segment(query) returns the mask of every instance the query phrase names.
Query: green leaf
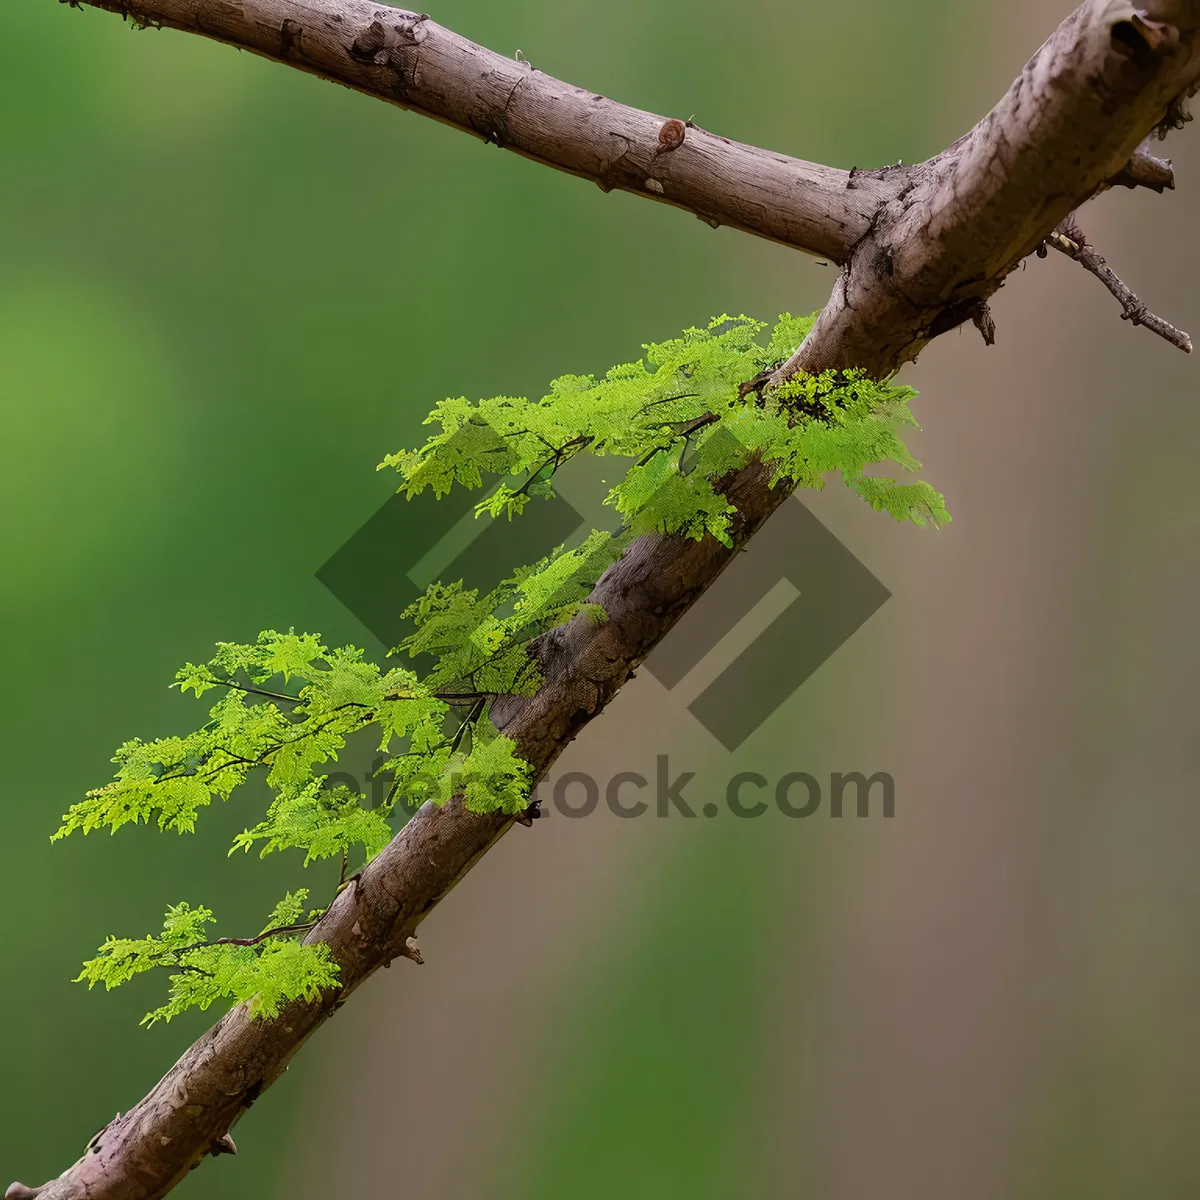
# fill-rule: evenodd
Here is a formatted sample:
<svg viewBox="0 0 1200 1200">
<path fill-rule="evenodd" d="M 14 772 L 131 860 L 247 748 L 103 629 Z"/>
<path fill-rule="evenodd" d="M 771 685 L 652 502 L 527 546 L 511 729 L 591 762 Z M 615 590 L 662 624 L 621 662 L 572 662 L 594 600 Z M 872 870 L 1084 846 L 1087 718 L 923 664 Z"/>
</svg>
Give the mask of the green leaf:
<svg viewBox="0 0 1200 1200">
<path fill-rule="evenodd" d="M 168 1002 L 144 1016 L 143 1025 L 170 1020 L 193 1006 L 203 1010 L 220 999 L 246 1004 L 251 1016 L 276 1017 L 285 1004 L 296 999 L 314 1000 L 325 988 L 336 986 L 339 969 L 325 944 L 303 945 L 295 937 L 277 936 L 251 944 L 220 944 L 206 940 L 205 929 L 214 919 L 211 911 L 203 907 L 193 908 L 185 902 L 168 908 L 162 934 L 136 939 L 107 938 L 94 959 L 87 961 L 76 981 L 88 983 L 89 989 L 101 982 L 108 991 L 149 970 L 162 967 L 175 971 L 169 978 Z M 287 895 L 276 905 L 263 932 L 300 923 L 308 892 L 303 889 Z"/>
<path fill-rule="evenodd" d="M 270 806 L 265 821 L 237 835 L 229 852 L 248 851 L 258 842 L 264 843 L 259 853 L 260 858 L 281 850 L 296 848 L 305 851 L 304 866 L 321 859 L 345 855 L 361 844 L 368 861 L 379 853 L 393 836 L 384 812 L 361 807 L 363 798 L 343 785 L 328 788 L 324 777 L 318 777 L 301 788 L 287 788 L 280 792 Z"/>
<path fill-rule="evenodd" d="M 253 643 L 219 642 L 208 663 L 185 663 L 172 684 L 182 693 L 219 695 L 194 733 L 125 741 L 114 754 L 115 777 L 69 808 L 53 838 L 153 821 L 163 830 L 193 831 L 201 811 L 257 775 L 271 792 L 264 812 L 251 816 L 229 852 L 301 850 L 304 864 L 359 852 L 368 862 L 388 844 L 395 801 L 444 803 L 458 793 L 473 812 L 519 813 L 527 807 L 534 770 L 488 717 L 495 696 L 533 695 L 542 684 L 540 639 L 570 621 L 599 623 L 609 618 L 593 589 L 637 537 L 654 534 L 734 544 L 736 509 L 722 490 L 725 479 L 757 457 L 768 466 L 770 486 L 821 488 L 836 474 L 876 510 L 918 525 L 947 523 L 944 498 L 926 482 L 866 474 L 885 462 L 913 475 L 920 467 L 903 442 L 912 426 L 911 389 L 854 371 L 801 376 L 770 392 L 760 382 L 792 355 L 815 321 L 784 313 L 772 329 L 750 317 L 722 314 L 673 338 L 643 345 L 641 356 L 602 373 L 560 375 L 541 398 L 447 398 L 426 419 L 433 430 L 420 448 L 392 453 L 379 465 L 397 471 L 400 491 L 412 498 L 429 488 L 442 497 L 454 486 L 487 490 L 475 513 L 518 520 L 536 499 L 553 497 L 555 475 L 579 453 L 616 458 L 609 502 L 624 522 L 616 534 L 594 530 L 576 547 L 560 546 L 536 562 L 515 568 L 488 592 L 465 588 L 462 581 L 436 581 L 402 614 L 410 627 L 394 651 L 418 659 L 421 670 L 372 663 L 355 646 L 328 648 L 316 634 L 264 630 Z M 108 939 L 84 966 L 79 981 L 111 988 L 158 966 L 172 970 L 167 1003 L 146 1016 L 150 1024 L 222 1000 L 244 1003 L 255 1013 L 273 1017 L 288 1003 L 336 985 L 337 967 L 324 947 L 281 934 L 238 944 L 207 939 L 211 911 L 182 904 L 169 908 L 162 933 L 139 939 Z M 375 740 L 394 781 L 387 803 L 373 810 L 353 788 L 331 787 L 319 769 L 360 737 Z M 277 904 L 262 932 L 301 925 L 309 891 L 298 888 Z"/>
</svg>

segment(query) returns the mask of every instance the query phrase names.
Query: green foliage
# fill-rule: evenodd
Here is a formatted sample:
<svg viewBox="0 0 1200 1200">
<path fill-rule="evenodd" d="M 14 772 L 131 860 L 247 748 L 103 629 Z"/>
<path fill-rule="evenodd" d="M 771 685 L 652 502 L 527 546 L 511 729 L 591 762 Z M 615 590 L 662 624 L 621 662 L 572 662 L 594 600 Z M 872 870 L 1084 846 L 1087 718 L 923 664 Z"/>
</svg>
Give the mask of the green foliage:
<svg viewBox="0 0 1200 1200">
<path fill-rule="evenodd" d="M 541 679 L 525 648 L 532 638 L 585 612 L 593 620 L 605 619 L 601 607 L 585 601 L 596 581 L 620 555 L 628 539 L 615 538 L 602 531 L 593 531 L 580 546 L 570 551 L 560 547 L 535 564 L 519 569 L 486 595 L 463 588 L 461 581 L 449 584 L 435 583 L 402 615 L 415 623 L 415 631 L 396 648 L 413 656 L 434 655 L 437 660 L 423 682 L 438 691 L 454 693 L 465 690 L 488 694 L 534 694 Z"/>
<path fill-rule="evenodd" d="M 529 764 L 515 754 L 515 743 L 501 734 L 488 722 L 482 721 L 473 728 L 471 752 L 464 758 L 457 774 L 457 787 L 461 787 L 465 805 L 470 810 L 480 812 L 497 811 L 516 814 L 529 806 L 531 775 Z"/>
<path fill-rule="evenodd" d="M 911 484 L 901 484 L 890 478 L 871 477 L 854 479 L 854 486 L 861 496 L 877 511 L 887 511 L 898 521 L 908 520 L 921 527 L 931 523 L 937 526 L 948 523 L 951 518 L 944 506 L 944 497 L 924 481 Z"/>
<path fill-rule="evenodd" d="M 246 1004 L 251 1016 L 276 1017 L 284 1005 L 295 999 L 313 1000 L 324 989 L 337 986 L 338 969 L 324 944 L 304 945 L 298 940 L 301 932 L 312 926 L 319 914 L 314 912 L 307 923 L 302 920 L 306 889 L 288 894 L 275 908 L 259 939 L 206 941 L 205 927 L 215 920 L 211 911 L 203 907 L 191 908 L 185 901 L 168 908 L 161 934 L 135 939 L 108 938 L 94 958 L 86 962 L 77 980 L 92 987 L 101 982 L 109 990 L 142 973 L 160 967 L 171 968 L 168 1003 L 146 1014 L 142 1023 L 148 1025 L 166 1021 L 194 1006 L 204 1011 L 218 999 Z"/>
<path fill-rule="evenodd" d="M 761 321 L 723 315 L 674 339 L 643 346 L 644 357 L 595 376 L 562 375 L 543 398 L 444 399 L 426 421 L 440 428 L 419 449 L 392 454 L 381 465 L 397 469 L 405 495 L 492 486 L 475 513 L 514 518 L 535 498 L 551 496 L 553 475 L 578 453 L 616 456 L 634 462 L 606 499 L 624 522 L 616 535 L 594 530 L 577 548 L 561 547 L 482 594 L 456 581 L 434 583 L 405 613 L 413 631 L 392 651 L 422 660 L 424 672 L 367 663 L 356 647 L 327 648 L 316 635 L 265 631 L 254 644 L 220 643 L 208 663 L 183 666 L 173 685 L 198 697 L 219 691 L 206 723 L 186 736 L 127 741 L 115 752 L 116 777 L 69 809 L 55 837 L 154 821 L 162 830 L 193 831 L 199 812 L 258 772 L 273 793 L 264 819 L 236 836 L 230 852 L 302 850 L 304 864 L 340 858 L 342 883 L 352 854 L 369 863 L 388 844 L 396 799 L 444 803 L 457 794 L 470 811 L 518 814 L 528 806 L 533 769 L 489 719 L 491 700 L 500 695 L 533 695 L 543 681 L 531 642 L 570 620 L 604 621 L 607 614 L 589 598 L 596 582 L 637 536 L 654 533 L 733 544 L 735 509 L 721 492 L 720 480 L 758 455 L 773 468 L 771 485 L 820 488 L 835 471 L 875 509 L 919 525 L 948 521 L 942 497 L 927 484 L 866 475 L 867 468 L 890 460 L 909 472 L 919 467 L 902 442 L 912 391 L 853 372 L 803 377 L 764 395 L 761 381 L 796 348 L 813 323 L 784 313 L 763 345 Z M 258 938 L 204 940 L 212 912 L 182 904 L 169 908 L 162 934 L 135 940 L 109 938 L 79 978 L 111 988 L 157 966 L 171 967 L 168 1004 L 147 1015 L 148 1024 L 221 999 L 247 1003 L 253 1013 L 274 1017 L 285 1003 L 334 987 L 338 968 L 321 942 L 307 947 L 298 940 L 319 914 L 301 920 L 306 890 L 285 896 Z M 345 786 L 331 787 L 318 767 L 337 758 L 352 737 L 371 731 L 393 785 L 376 809 Z"/>
<path fill-rule="evenodd" d="M 702 539 L 707 533 L 730 545 L 732 508 L 713 484 L 758 453 L 775 467 L 773 483 L 822 489 L 826 475 L 836 471 L 879 511 L 919 524 L 948 520 L 941 497 L 926 486 L 863 482 L 866 467 L 891 460 L 910 471 L 919 468 L 899 437 L 903 426 L 916 424 L 908 408 L 912 389 L 869 380 L 860 372 L 807 376 L 776 389 L 767 399 L 743 386 L 784 361 L 812 327 L 813 319 L 782 315 L 765 346 L 758 339 L 766 325 L 746 317 L 723 314 L 704 327 L 687 329 L 681 337 L 643 346 L 644 358 L 613 367 L 603 377 L 570 375 L 552 381 L 549 393 L 536 401 L 503 396 L 471 403 L 462 397 L 441 402 L 426 421 L 441 428 L 418 450 L 391 454 L 379 466 L 398 470 L 403 493 L 411 497 L 431 487 L 439 497 L 456 485 L 480 489 L 489 476 L 503 481 L 477 505 L 477 514 L 518 516 L 532 497 L 549 495 L 552 476 L 576 454 L 614 455 L 636 461 L 606 500 L 621 514 L 627 536 L 656 532 Z"/>
<path fill-rule="evenodd" d="M 268 785 L 292 800 L 315 780 L 314 767 L 337 758 L 350 735 L 371 725 L 380 726 L 384 751 L 394 738 L 431 737 L 441 726 L 450 708 L 422 686 L 414 673 L 398 666 L 386 672 L 362 659 L 362 651 L 352 647 L 329 650 L 311 635 L 266 631 L 251 645 L 220 643 L 216 655 L 205 665 L 188 664 L 177 673 L 175 687 L 201 695 L 217 687 L 226 692 L 209 711 L 209 721 L 196 733 L 144 742 L 137 738 L 120 746 L 113 760 L 119 768 L 114 782 L 93 791 L 66 813 L 56 837 L 156 819 L 160 829 L 193 832 L 198 811 L 216 798 L 224 799 L 256 769 L 264 769 Z M 278 675 L 284 686 L 298 679 L 302 685 L 292 693 L 262 687 Z M 297 824 L 294 845 L 308 847 Z M 287 809 L 297 818 L 304 804 L 296 802 Z"/>
<path fill-rule="evenodd" d="M 290 785 L 282 790 L 269 807 L 266 820 L 235 837 L 230 855 L 241 849 L 248 852 L 257 841 L 265 841 L 260 857 L 279 850 L 296 848 L 305 850 L 304 866 L 319 859 L 340 856 L 345 858 L 355 846 L 363 846 L 366 862 L 375 857 L 392 837 L 392 830 L 383 811 L 362 808 L 360 796 L 343 785 L 327 789 L 324 777 L 317 777 L 302 787 Z"/>
</svg>

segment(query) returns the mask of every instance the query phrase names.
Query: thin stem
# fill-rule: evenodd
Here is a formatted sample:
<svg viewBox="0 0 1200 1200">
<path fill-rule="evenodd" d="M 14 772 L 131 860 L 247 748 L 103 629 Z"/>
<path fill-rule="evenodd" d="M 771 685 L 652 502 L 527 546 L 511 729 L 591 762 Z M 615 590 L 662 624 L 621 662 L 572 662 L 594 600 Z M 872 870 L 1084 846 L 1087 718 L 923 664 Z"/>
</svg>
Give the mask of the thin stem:
<svg viewBox="0 0 1200 1200">
<path fill-rule="evenodd" d="M 1068 217 L 1047 237 L 1047 244 L 1077 262 L 1100 280 L 1122 306 L 1122 319 L 1130 321 L 1135 326 L 1143 326 L 1186 353 L 1192 353 L 1193 345 L 1190 336 L 1150 311 L 1146 305 L 1116 274 L 1107 264 L 1104 258 L 1089 245 L 1081 229 L 1075 223 L 1072 217 Z"/>
</svg>

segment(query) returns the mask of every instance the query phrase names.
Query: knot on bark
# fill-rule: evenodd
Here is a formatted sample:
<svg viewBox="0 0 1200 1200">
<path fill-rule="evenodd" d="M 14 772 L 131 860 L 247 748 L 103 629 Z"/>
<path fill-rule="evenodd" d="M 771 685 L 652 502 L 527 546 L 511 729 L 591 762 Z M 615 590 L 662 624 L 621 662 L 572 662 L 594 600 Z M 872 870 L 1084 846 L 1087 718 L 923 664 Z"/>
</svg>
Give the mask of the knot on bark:
<svg viewBox="0 0 1200 1200">
<path fill-rule="evenodd" d="M 861 168 L 853 165 L 848 173 L 845 185 L 848 191 L 860 187 L 863 180 L 879 181 L 893 184 L 897 193 L 902 195 L 908 182 L 918 173 L 918 167 L 913 164 L 906 164 L 902 161 L 877 168 Z"/>
<path fill-rule="evenodd" d="M 942 309 L 924 332 L 924 338 L 931 340 L 969 321 L 978 329 L 987 345 L 993 345 L 995 341 L 995 324 L 986 301 L 980 297 L 973 297 L 954 303 Z"/>
<path fill-rule="evenodd" d="M 669 119 L 663 123 L 658 132 L 658 142 L 660 151 L 667 152 L 674 150 L 683 145 L 686 137 L 686 128 L 684 122 L 677 119 Z"/>
<path fill-rule="evenodd" d="M 429 35 L 425 24 L 428 20 L 428 14 L 417 14 L 394 10 L 375 10 L 371 22 L 366 29 L 355 38 L 350 49 L 351 56 L 358 61 L 381 66 L 392 65 L 392 52 L 399 49 L 419 45 Z"/>
<path fill-rule="evenodd" d="M 1114 50 L 1133 60 L 1139 67 L 1152 67 L 1157 59 L 1166 55 L 1179 46 L 1181 33 L 1175 26 L 1152 20 L 1135 11 L 1132 16 L 1114 23 L 1110 34 Z"/>
<path fill-rule="evenodd" d="M 280 56 L 286 59 L 299 49 L 299 45 L 303 34 L 303 27 L 296 21 L 289 18 L 282 21 L 280 28 Z"/>
</svg>

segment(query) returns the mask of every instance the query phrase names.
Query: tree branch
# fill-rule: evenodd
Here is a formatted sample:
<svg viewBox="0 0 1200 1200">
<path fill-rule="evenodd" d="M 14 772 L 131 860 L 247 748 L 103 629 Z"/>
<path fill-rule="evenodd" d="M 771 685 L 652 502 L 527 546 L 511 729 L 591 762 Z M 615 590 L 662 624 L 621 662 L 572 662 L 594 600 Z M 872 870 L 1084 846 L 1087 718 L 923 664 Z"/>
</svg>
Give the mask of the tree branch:
<svg viewBox="0 0 1200 1200">
<path fill-rule="evenodd" d="M 1131 189 L 1146 187 L 1161 194 L 1167 190 L 1174 190 L 1175 184 L 1172 160 L 1161 159 L 1150 152 L 1150 139 L 1147 139 L 1132 156 L 1128 164 L 1109 181 L 1109 186 L 1123 186 Z"/>
<path fill-rule="evenodd" d="M 898 197 L 882 206 L 867 236 L 857 245 L 811 335 L 774 378 L 779 383 L 797 371 L 858 366 L 880 377 L 911 361 L 932 338 L 971 319 L 1025 257 L 1037 248 L 1063 219 L 1125 170 L 1142 142 L 1152 131 L 1182 122 L 1180 106 L 1200 80 L 1200 0 L 1144 0 L 1139 10 L 1120 0 L 1090 0 L 1075 10 L 1033 57 L 996 108 L 966 136 L 927 163 L 907 169 L 907 185 Z"/>
<path fill-rule="evenodd" d="M 847 265 L 817 326 L 775 380 L 797 371 L 863 367 L 884 378 L 938 335 L 971 318 L 988 327 L 983 307 L 1022 258 L 1042 244 L 1064 217 L 1123 171 L 1143 138 L 1165 122 L 1179 121 L 1178 98 L 1194 86 L 1199 68 L 1200 0 L 1148 0 L 1140 11 L 1113 0 L 1088 0 L 1053 35 L 993 112 L 948 151 L 923 165 L 847 175 L 781 162 L 779 180 L 791 171 L 804 203 L 781 195 L 787 219 L 779 217 L 761 171 L 745 180 L 725 174 L 735 162 L 758 167 L 774 156 L 688 129 L 681 147 L 655 155 L 659 119 L 604 102 L 473 46 L 424 18 L 347 0 L 287 4 L 279 0 L 142 0 L 139 16 L 231 42 L 444 119 L 556 166 L 638 192 L 652 167 L 665 190 L 640 193 L 710 212 L 714 171 L 729 224 L 846 260 Z M 325 943 L 341 970 L 341 988 L 312 1003 L 294 1002 L 275 1021 L 254 1018 L 240 1005 L 214 1025 L 134 1108 L 101 1132 L 74 1167 L 39 1191 L 43 1200 L 158 1200 L 207 1155 L 221 1152 L 232 1125 L 280 1075 L 305 1041 L 373 971 L 412 951 L 410 940 L 426 915 L 515 821 L 510 816 L 471 814 L 457 797 L 444 808 L 426 803 L 375 860 L 339 894 L 306 941 Z M 534 697 L 499 697 L 491 715 L 541 779 L 572 739 L 604 708 L 639 665 L 788 495 L 787 487 L 768 488 L 770 470 L 757 462 L 723 480 L 722 490 L 736 508 L 731 549 L 712 539 L 644 536 L 600 579 L 590 598 L 609 614 L 601 625 L 579 617 L 532 644 L 546 682 Z M 96 6 L 129 13 L 126 3 Z M 37 1194 L 16 1184 L 12 1196 Z M 623 144 L 612 156 L 610 137 Z"/>
<path fill-rule="evenodd" d="M 1051 234 L 1045 243 L 1071 258 L 1097 277 L 1123 307 L 1122 319 L 1147 328 L 1186 353 L 1192 353 L 1193 343 L 1188 335 L 1149 311 L 1147 307 L 1107 264 L 1104 258 L 1091 247 L 1073 219 L 1068 217 Z"/>
<path fill-rule="evenodd" d="M 850 173 L 733 141 L 686 122 L 637 110 L 549 76 L 527 63 L 486 49 L 416 13 L 357 0 L 61 0 L 117 13 L 142 26 L 170 28 L 203 35 L 316 75 L 437 120 L 536 161 L 597 183 L 604 191 L 622 190 L 690 211 L 712 226 L 726 225 L 840 263 L 865 231 L 886 190 L 867 174 L 851 182 Z"/>
</svg>

